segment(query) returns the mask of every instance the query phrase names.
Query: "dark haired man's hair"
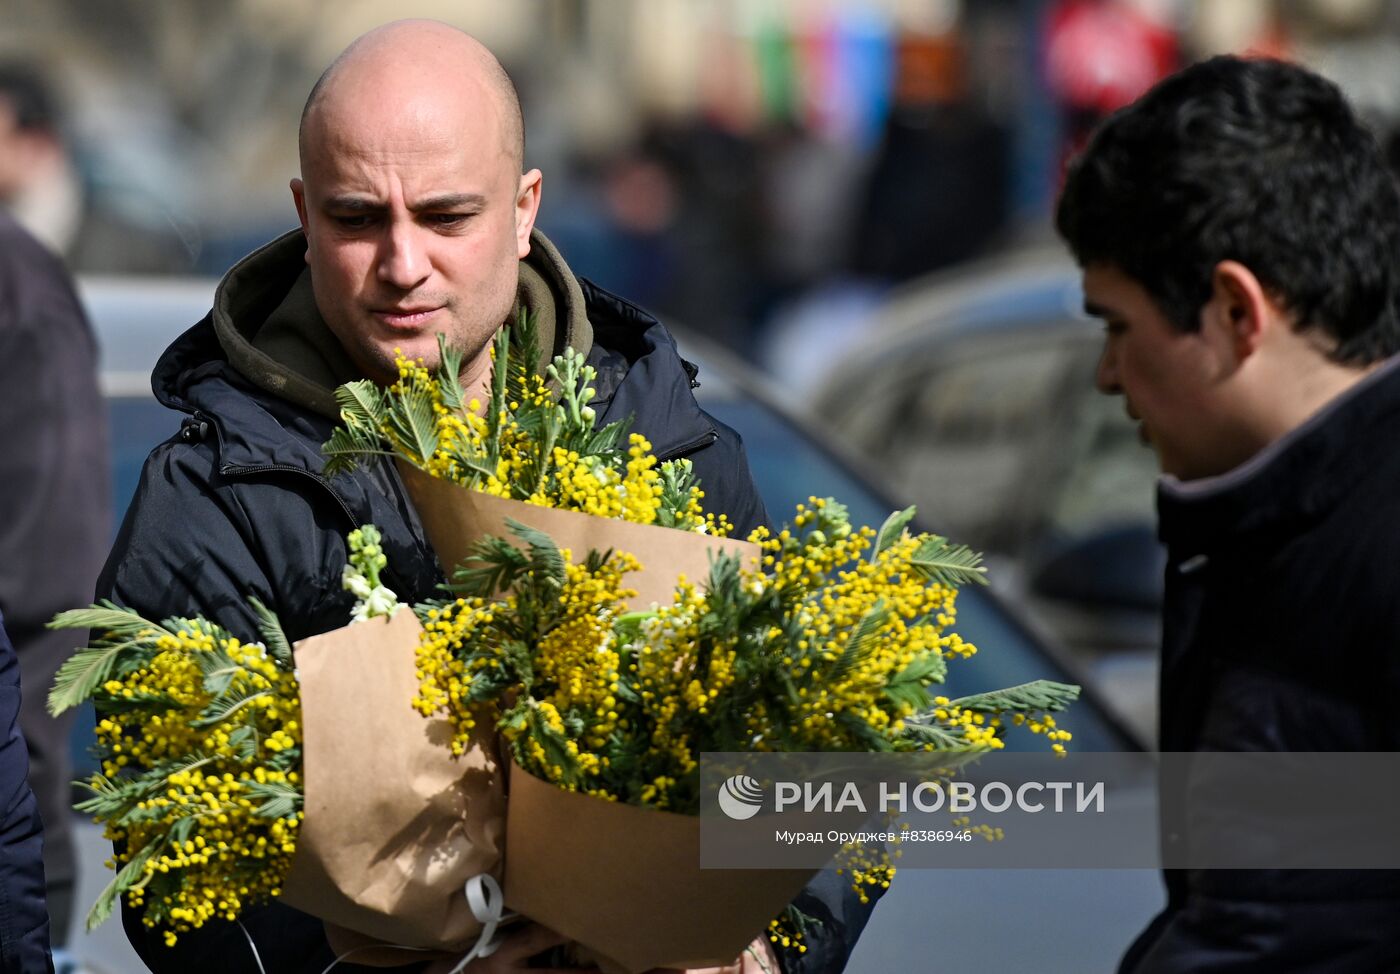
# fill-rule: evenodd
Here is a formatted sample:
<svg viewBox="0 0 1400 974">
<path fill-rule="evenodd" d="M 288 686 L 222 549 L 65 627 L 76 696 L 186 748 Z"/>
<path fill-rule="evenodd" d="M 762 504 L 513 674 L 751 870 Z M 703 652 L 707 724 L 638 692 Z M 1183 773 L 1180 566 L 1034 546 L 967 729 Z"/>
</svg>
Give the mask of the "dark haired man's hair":
<svg viewBox="0 0 1400 974">
<path fill-rule="evenodd" d="M 7 103 L 14 114 L 16 127 L 21 130 L 57 131 L 59 124 L 58 112 L 50 87 L 41 72 L 29 64 L 13 62 L 0 64 L 0 98 Z"/>
<path fill-rule="evenodd" d="M 1343 364 L 1366 365 L 1400 350 L 1400 323 L 1395 306 L 1400 285 L 1400 192 L 1373 136 L 1363 128 L 1335 85 L 1302 67 L 1278 61 L 1219 57 L 1194 65 L 1161 82 L 1138 101 L 1108 118 L 1070 167 L 1057 210 L 1057 227 L 1082 266 L 1105 263 L 1141 284 L 1177 329 L 1198 330 L 1200 310 L 1211 294 L 1212 271 L 1221 260 L 1235 260 L 1249 268 L 1273 298 L 1294 317 L 1297 330 L 1318 329 L 1336 341 L 1328 357 Z"/>
</svg>

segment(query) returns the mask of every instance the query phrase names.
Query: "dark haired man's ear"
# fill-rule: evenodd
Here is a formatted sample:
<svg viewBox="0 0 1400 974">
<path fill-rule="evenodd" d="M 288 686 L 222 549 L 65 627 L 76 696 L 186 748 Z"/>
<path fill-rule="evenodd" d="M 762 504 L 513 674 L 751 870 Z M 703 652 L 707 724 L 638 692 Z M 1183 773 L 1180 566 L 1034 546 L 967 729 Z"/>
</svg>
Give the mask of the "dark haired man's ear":
<svg viewBox="0 0 1400 974">
<path fill-rule="evenodd" d="M 1218 263 L 1212 274 L 1212 291 L 1202 316 L 1202 328 L 1213 330 L 1212 341 L 1238 365 L 1257 351 L 1266 329 L 1272 326 L 1278 317 L 1278 310 L 1253 272 L 1239 262 L 1229 260 Z"/>
</svg>

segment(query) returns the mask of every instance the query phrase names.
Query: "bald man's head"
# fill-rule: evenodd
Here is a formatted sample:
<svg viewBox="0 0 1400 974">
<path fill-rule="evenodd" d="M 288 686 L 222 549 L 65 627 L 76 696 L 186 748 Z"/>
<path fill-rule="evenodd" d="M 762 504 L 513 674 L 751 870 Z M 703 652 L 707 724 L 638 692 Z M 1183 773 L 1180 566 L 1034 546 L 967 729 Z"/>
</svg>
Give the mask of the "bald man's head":
<svg viewBox="0 0 1400 974">
<path fill-rule="evenodd" d="M 522 174 L 522 131 L 519 107 L 512 84 L 495 58 L 475 40 L 456 29 L 432 21 L 405 21 L 379 28 L 356 41 L 327 71 L 308 102 L 301 128 L 301 174 L 290 186 L 307 243 L 306 257 L 316 302 L 323 320 L 365 375 L 388 382 L 397 376 L 396 352 L 436 365 L 439 333 L 465 356 L 465 383 L 484 382 L 489 372 L 489 340 L 516 307 L 520 260 L 527 256 L 540 196 L 541 175 L 536 169 Z"/>
<path fill-rule="evenodd" d="M 499 61 L 484 45 L 463 31 L 440 22 L 427 20 L 404 20 L 385 25 L 358 37 L 328 66 L 313 86 L 303 109 L 298 132 L 299 155 L 303 174 L 307 167 L 309 142 L 316 138 L 317 111 L 326 95 L 334 92 L 337 74 L 391 69 L 396 60 L 407 59 L 416 63 L 446 61 L 454 73 L 463 67 L 473 73 L 497 104 L 501 127 L 501 141 L 516 171 L 523 169 L 525 141 L 523 118 L 517 90 L 511 78 Z"/>
</svg>

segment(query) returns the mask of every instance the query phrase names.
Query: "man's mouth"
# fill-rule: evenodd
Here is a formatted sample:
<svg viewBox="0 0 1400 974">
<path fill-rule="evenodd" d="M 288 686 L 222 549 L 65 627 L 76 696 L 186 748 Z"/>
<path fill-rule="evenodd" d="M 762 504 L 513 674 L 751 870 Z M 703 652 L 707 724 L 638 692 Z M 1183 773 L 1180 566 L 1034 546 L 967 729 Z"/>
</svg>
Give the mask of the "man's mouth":
<svg viewBox="0 0 1400 974">
<path fill-rule="evenodd" d="M 1141 443 L 1146 444 L 1151 444 L 1150 436 L 1145 424 L 1133 408 L 1131 404 L 1125 403 L 1125 411 L 1130 421 L 1135 424 L 1138 437 Z"/>
<path fill-rule="evenodd" d="M 411 307 L 395 307 L 374 309 L 373 314 L 377 319 L 391 328 L 409 330 L 417 330 L 430 321 L 435 313 L 442 309 L 438 306 L 415 306 Z"/>
</svg>

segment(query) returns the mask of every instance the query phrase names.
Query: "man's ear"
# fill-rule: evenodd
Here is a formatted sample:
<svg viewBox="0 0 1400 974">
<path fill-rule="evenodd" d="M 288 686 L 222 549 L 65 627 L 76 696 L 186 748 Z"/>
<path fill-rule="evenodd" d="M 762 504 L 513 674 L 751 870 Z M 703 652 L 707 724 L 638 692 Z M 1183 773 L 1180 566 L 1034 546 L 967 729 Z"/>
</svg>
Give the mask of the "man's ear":
<svg viewBox="0 0 1400 974">
<path fill-rule="evenodd" d="M 540 200 L 542 177 L 540 170 L 532 169 L 520 177 L 519 188 L 515 203 L 515 233 L 517 240 L 517 258 L 524 259 L 530 252 L 530 238 L 537 216 Z"/>
<path fill-rule="evenodd" d="M 1211 295 L 1202 311 L 1202 328 L 1210 331 L 1209 337 L 1223 350 L 1227 350 L 1236 363 L 1242 362 L 1257 351 L 1267 329 L 1276 325 L 1280 318 L 1279 311 L 1253 272 L 1237 261 L 1225 260 L 1216 265 L 1211 277 Z"/>
<path fill-rule="evenodd" d="M 290 180 L 290 188 L 301 227 L 308 243 L 308 249 L 304 257 L 309 264 L 310 258 L 309 252 L 310 238 L 308 223 L 308 214 L 304 183 L 301 178 L 295 177 Z"/>
</svg>

